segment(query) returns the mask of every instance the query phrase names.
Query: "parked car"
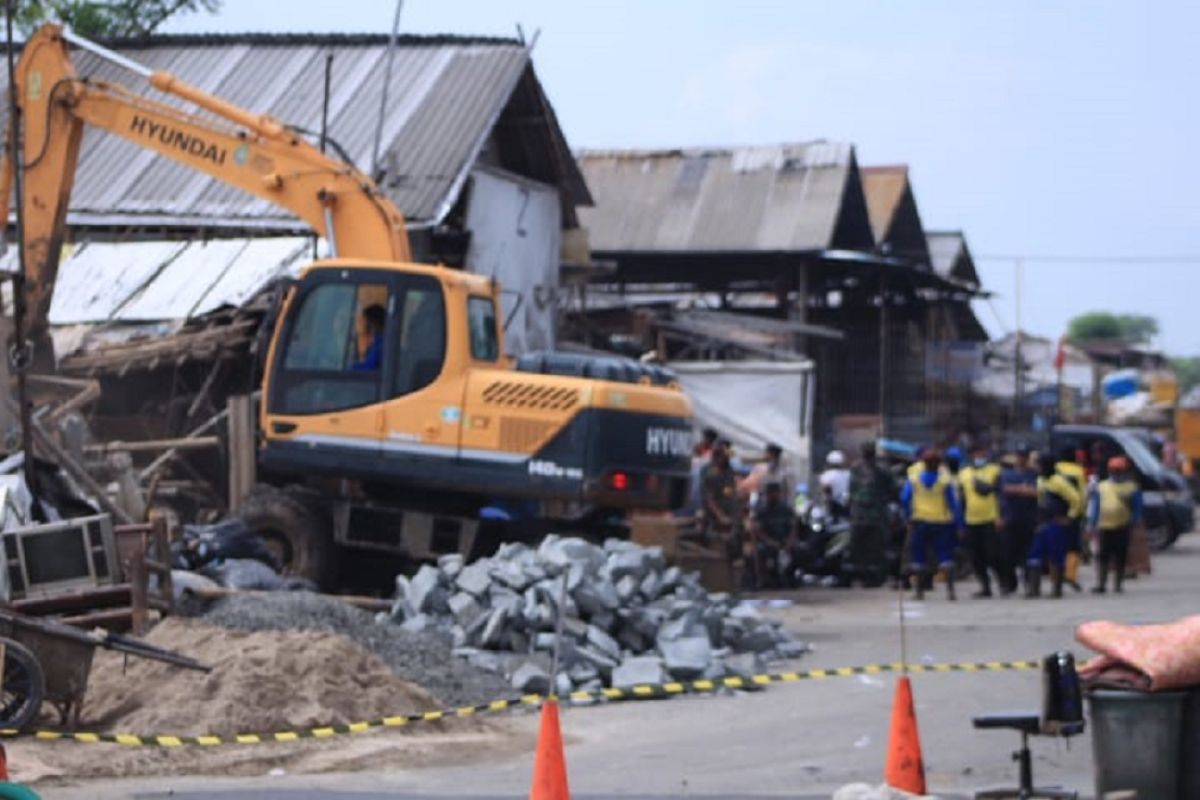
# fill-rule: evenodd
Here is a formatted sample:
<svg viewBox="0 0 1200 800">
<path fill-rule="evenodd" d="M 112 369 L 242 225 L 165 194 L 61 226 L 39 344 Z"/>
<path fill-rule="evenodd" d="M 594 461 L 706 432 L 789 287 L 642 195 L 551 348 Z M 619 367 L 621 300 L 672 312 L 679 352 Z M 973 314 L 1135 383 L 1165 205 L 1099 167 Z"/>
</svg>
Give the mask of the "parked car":
<svg viewBox="0 0 1200 800">
<path fill-rule="evenodd" d="M 1090 454 L 1094 453 L 1097 442 L 1101 444 L 1106 458 L 1118 455 L 1128 458 L 1137 475 L 1142 488 L 1145 506 L 1145 522 L 1151 545 L 1155 550 L 1163 550 L 1171 546 L 1180 535 L 1193 529 L 1194 501 L 1183 476 L 1165 467 L 1146 444 L 1141 433 L 1134 429 L 1088 425 L 1058 425 L 1051 430 L 1050 449 L 1055 455 L 1069 450 L 1083 450 Z"/>
</svg>

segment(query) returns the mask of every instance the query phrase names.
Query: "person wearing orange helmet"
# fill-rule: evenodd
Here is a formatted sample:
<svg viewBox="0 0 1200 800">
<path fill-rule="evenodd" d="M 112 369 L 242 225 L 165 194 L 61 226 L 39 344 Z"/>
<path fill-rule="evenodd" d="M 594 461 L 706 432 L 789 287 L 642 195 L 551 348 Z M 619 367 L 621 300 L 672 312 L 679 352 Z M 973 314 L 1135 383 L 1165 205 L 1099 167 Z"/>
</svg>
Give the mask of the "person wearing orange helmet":
<svg viewBox="0 0 1200 800">
<path fill-rule="evenodd" d="M 1107 577 L 1110 567 L 1114 573 L 1114 590 L 1118 593 L 1123 592 L 1123 580 L 1127 563 L 1132 529 L 1141 523 L 1144 509 L 1141 490 L 1126 458 L 1121 455 L 1108 459 L 1107 466 L 1108 476 L 1097 483 L 1089 499 L 1088 512 L 1088 525 L 1092 538 L 1099 543 L 1096 561 L 1097 583 L 1092 592 L 1100 594 L 1107 592 Z"/>
</svg>

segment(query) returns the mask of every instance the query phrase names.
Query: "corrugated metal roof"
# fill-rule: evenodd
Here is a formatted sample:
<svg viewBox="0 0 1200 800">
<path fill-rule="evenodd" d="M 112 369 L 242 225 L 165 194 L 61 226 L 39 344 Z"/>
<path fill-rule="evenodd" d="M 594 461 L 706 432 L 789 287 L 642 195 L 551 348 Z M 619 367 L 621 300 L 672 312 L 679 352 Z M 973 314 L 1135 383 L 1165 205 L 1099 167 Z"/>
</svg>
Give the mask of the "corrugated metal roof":
<svg viewBox="0 0 1200 800">
<path fill-rule="evenodd" d="M 959 231 L 928 231 L 926 237 L 932 268 L 941 277 L 960 282 L 972 287 L 980 287 L 980 280 L 963 233 Z"/>
<path fill-rule="evenodd" d="M 383 128 L 385 189 L 412 223 L 436 221 L 448 208 L 456 191 L 530 62 L 527 47 L 515 40 L 442 37 L 404 37 L 396 50 Z M 204 90 L 249 110 L 268 113 L 287 123 L 313 131 L 320 129 L 325 53 L 333 53 L 329 132 L 361 169 L 368 170 L 381 93 L 387 41 L 385 36 L 291 36 L 173 36 L 107 43 L 122 54 L 155 69 L 168 70 Z M 69 218 L 74 223 L 300 228 L 298 221 L 280 209 L 104 132 L 89 128 L 86 133 Z M 84 51 L 73 53 L 79 76 L 114 80 L 142 92 L 141 79 Z M 146 87 L 145 94 L 176 105 L 184 104 Z"/>
<path fill-rule="evenodd" d="M 240 306 L 277 277 L 295 272 L 312 248 L 308 237 L 280 237 L 276 238 L 235 239 L 206 242 L 157 242 L 87 243 L 72 251 L 61 263 L 49 314 L 50 324 L 58 326 L 90 323 L 183 320 L 206 313 L 224 305 Z"/>
<path fill-rule="evenodd" d="M 580 216 L 594 251 L 790 251 L 824 249 L 835 245 L 835 232 L 844 210 L 848 186 L 857 170 L 852 145 L 841 143 L 812 143 L 733 149 L 642 151 L 584 151 L 577 157 L 596 204 L 592 209 L 581 209 Z"/>
</svg>

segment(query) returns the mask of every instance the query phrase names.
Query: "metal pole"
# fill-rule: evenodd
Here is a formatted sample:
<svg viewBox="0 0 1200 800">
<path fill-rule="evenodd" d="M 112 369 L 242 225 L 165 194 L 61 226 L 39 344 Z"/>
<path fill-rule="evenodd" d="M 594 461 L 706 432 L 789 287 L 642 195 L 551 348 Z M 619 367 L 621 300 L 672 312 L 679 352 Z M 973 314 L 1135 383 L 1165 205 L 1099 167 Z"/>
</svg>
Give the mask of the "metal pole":
<svg viewBox="0 0 1200 800">
<path fill-rule="evenodd" d="M 327 138 L 328 120 L 331 91 L 331 74 L 334 55 L 332 51 L 326 54 L 324 77 L 323 97 L 319 145 L 321 153 L 325 153 L 327 148 Z M 312 254 L 314 261 L 318 256 L 318 237 L 314 234 L 312 241 Z"/>
<path fill-rule="evenodd" d="M 370 175 L 374 179 L 378 180 L 378 165 L 382 140 L 384 119 L 386 112 L 389 88 L 398 36 L 403 0 L 397 0 L 392 29 L 387 51 L 379 111 L 374 138 Z"/>
<path fill-rule="evenodd" d="M 18 267 L 13 280 L 13 333 L 8 345 L 9 366 L 16 372 L 18 413 L 23 454 L 23 478 L 37 509 L 37 492 L 31 407 L 28 397 L 27 374 L 32 361 L 32 344 L 25 339 L 26 292 L 25 287 L 26 256 L 24 236 L 23 193 L 23 147 L 15 70 L 15 48 L 13 32 L 13 18 L 15 11 L 15 0 L 6 0 L 7 63 L 9 79 L 9 132 L 8 141 L 12 166 L 18 257 Z M 7 227 L 7 219 L 2 222 Z"/>
<path fill-rule="evenodd" d="M 1021 296 L 1023 277 L 1023 260 L 1019 258 L 1014 261 L 1014 276 L 1015 326 L 1014 373 L 1013 422 L 1014 427 L 1019 424 L 1024 390 L 1022 355 L 1022 343 L 1023 333 L 1022 329 Z"/>
<path fill-rule="evenodd" d="M 888 297 L 884 267 L 879 268 L 879 295 L 880 301 L 879 324 L 879 387 L 878 398 L 880 422 L 879 429 L 880 438 L 886 436 L 888 432 L 887 420 L 888 402 L 887 387 L 889 370 L 888 345 L 890 340 L 889 331 Z"/>
</svg>

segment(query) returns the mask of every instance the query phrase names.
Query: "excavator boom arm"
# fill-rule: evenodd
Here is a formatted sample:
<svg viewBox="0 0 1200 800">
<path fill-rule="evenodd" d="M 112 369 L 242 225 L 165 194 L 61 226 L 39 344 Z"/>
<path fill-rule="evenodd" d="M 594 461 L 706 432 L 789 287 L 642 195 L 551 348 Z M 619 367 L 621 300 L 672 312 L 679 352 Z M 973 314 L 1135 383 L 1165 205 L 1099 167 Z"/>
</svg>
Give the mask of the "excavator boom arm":
<svg viewBox="0 0 1200 800">
<path fill-rule="evenodd" d="M 150 71 L 92 44 L 89 48 L 139 72 L 156 88 L 184 99 L 225 120 L 224 124 L 150 99 L 113 83 L 77 79 L 67 47 L 68 40 L 83 44 L 56 25 L 46 25 L 27 42 L 16 70 L 18 100 L 23 115 L 24 223 L 26 278 L 32 333 L 42 333 L 46 329 L 84 125 L 99 128 L 287 209 L 327 238 L 337 256 L 403 262 L 412 260 L 402 214 L 369 178 L 350 165 L 330 157 L 270 117 L 254 114 L 204 92 L 167 73 Z M 13 149 L 9 147 L 2 182 L 13 172 Z"/>
</svg>

